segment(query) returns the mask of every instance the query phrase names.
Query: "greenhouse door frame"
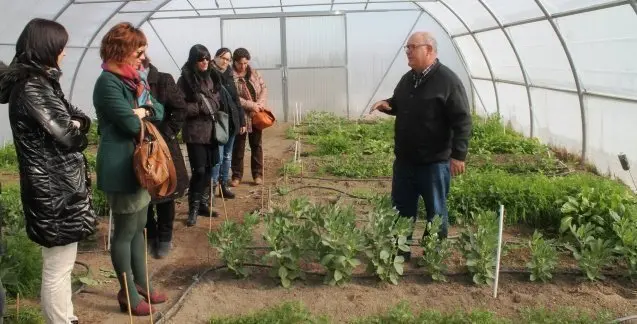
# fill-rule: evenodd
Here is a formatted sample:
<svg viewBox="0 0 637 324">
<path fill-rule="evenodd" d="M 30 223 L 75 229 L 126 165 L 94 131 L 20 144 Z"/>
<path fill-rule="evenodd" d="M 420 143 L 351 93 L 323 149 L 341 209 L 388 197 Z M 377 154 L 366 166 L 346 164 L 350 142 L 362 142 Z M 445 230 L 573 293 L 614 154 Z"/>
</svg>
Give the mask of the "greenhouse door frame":
<svg viewBox="0 0 637 324">
<path fill-rule="evenodd" d="M 347 119 L 350 117 L 348 56 L 347 31 L 347 16 L 343 13 L 336 14 L 330 13 L 322 13 L 318 13 L 303 15 L 284 15 L 276 16 L 265 14 L 243 15 L 240 17 L 224 17 L 220 18 L 220 25 L 221 45 L 224 46 L 223 31 L 224 22 L 237 20 L 254 19 L 278 18 L 280 22 L 279 24 L 280 34 L 280 44 L 281 62 L 274 67 L 262 67 L 258 70 L 280 71 L 281 75 L 282 89 L 282 97 L 284 120 L 287 123 L 290 119 L 289 85 L 288 78 L 290 70 L 309 70 L 329 68 L 336 68 L 343 69 L 345 73 L 345 87 Z M 292 67 L 288 66 L 287 43 L 287 20 L 291 18 L 332 17 L 341 17 L 344 21 L 344 28 L 343 33 L 345 40 L 345 55 L 344 64 L 340 65 L 320 66 L 296 66 Z"/>
</svg>

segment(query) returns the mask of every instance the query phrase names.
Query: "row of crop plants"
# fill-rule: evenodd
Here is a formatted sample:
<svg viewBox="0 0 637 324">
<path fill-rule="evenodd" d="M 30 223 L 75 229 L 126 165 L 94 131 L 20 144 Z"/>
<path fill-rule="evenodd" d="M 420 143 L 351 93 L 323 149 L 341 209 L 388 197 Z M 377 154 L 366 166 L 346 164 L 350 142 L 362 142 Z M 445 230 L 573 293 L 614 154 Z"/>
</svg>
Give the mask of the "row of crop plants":
<svg viewBox="0 0 637 324">
<path fill-rule="evenodd" d="M 437 240 L 434 234 L 419 243 L 425 252 L 422 262 L 427 272 L 434 280 L 445 280 L 445 260 L 454 248 L 464 255 L 466 268 L 477 284 L 492 283 L 494 277 L 497 239 L 497 208 L 501 203 L 506 209 L 506 223 L 523 225 L 536 230 L 526 243 L 531 255 L 527 267 L 531 280 L 550 280 L 558 264 L 558 251 L 569 251 L 583 274 L 591 280 L 603 279 L 608 264 L 618 264 L 613 270 L 634 278 L 637 269 L 637 200 L 630 189 L 615 181 L 584 171 L 557 159 L 550 149 L 534 140 L 526 138 L 503 126 L 497 118 L 475 118 L 467 174 L 453 179 L 449 202 L 452 223 L 462 224 L 462 230 L 457 243 Z M 300 266 L 305 263 L 318 263 L 325 269 L 325 282 L 335 284 L 348 281 L 354 269 L 365 260 L 368 272 L 387 282 L 396 283 L 403 270 L 403 260 L 397 249 L 407 249 L 405 236 L 411 225 L 399 218 L 389 207 L 389 200 L 386 196 L 378 199 L 375 207 L 367 216 L 363 227 L 354 226 L 358 216 L 350 210 L 295 201 L 289 208 L 277 209 L 266 216 L 263 237 L 268 246 L 261 262 L 271 267 L 284 286 L 305 275 Z M 317 172 L 344 177 L 363 177 L 390 176 L 392 157 L 392 120 L 360 123 L 344 120 L 327 114 L 310 114 L 301 126 L 288 131 L 291 138 L 301 138 L 308 150 L 306 162 Z M 225 222 L 217 233 L 211 233 L 211 244 L 218 249 L 227 266 L 241 276 L 247 274 L 245 264 L 251 264 L 256 256 L 251 248 L 254 226 L 258 218 L 250 215 L 243 224 Z"/>
</svg>

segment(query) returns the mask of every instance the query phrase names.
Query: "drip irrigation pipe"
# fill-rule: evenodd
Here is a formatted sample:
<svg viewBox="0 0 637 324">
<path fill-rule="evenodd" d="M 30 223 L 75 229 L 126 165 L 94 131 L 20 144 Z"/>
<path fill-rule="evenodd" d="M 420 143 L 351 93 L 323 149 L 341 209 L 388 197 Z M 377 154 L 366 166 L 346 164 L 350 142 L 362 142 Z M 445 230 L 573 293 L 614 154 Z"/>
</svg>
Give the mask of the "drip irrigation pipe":
<svg viewBox="0 0 637 324">
<path fill-rule="evenodd" d="M 157 317 L 156 324 L 161 324 L 170 319 L 184 304 L 185 300 L 192 290 L 200 281 L 203 276 L 210 272 L 219 270 L 228 267 L 223 265 L 209 268 L 203 271 L 195 276 L 193 281 L 180 297 L 175 304 L 170 307 L 166 312 L 158 312 Z"/>
<path fill-rule="evenodd" d="M 75 261 L 75 264 L 79 265 L 85 268 L 86 270 L 86 274 L 84 275 L 88 275 L 90 273 L 90 269 L 89 265 L 83 262 L 79 261 Z M 75 295 L 80 293 L 85 289 L 87 285 L 85 283 L 81 283 L 80 287 L 71 293 L 73 294 L 71 295 Z"/>
<path fill-rule="evenodd" d="M 393 179 L 390 177 L 366 178 L 333 178 L 323 177 L 301 176 L 288 176 L 288 178 L 295 179 L 303 179 L 320 180 L 324 181 L 345 182 L 362 182 L 383 181 L 390 181 Z"/>
<path fill-rule="evenodd" d="M 330 190 L 338 192 L 348 196 L 355 199 L 369 200 L 369 198 L 367 197 L 363 197 L 354 195 L 339 189 L 334 188 L 330 187 L 322 186 L 309 185 L 307 186 L 303 186 L 295 188 L 290 190 L 287 193 L 279 195 L 284 196 L 296 191 L 303 189 L 319 189 Z"/>
</svg>

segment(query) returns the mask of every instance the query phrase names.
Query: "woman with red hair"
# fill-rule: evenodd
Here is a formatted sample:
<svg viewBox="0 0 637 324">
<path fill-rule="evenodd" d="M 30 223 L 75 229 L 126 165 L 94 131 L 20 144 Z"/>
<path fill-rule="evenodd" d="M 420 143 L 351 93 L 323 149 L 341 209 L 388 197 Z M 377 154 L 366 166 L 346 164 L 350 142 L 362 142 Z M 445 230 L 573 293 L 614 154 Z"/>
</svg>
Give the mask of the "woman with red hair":
<svg viewBox="0 0 637 324">
<path fill-rule="evenodd" d="M 93 96 L 93 101 L 99 123 L 100 138 L 97 159 L 97 187 L 106 193 L 113 217 L 115 230 L 111 247 L 111 259 L 121 287 L 117 297 L 121 310 L 125 312 L 130 308 L 132 314 L 139 316 L 149 315 L 152 310 L 150 304 L 158 304 L 166 301 L 166 295 L 158 292 L 147 282 L 144 243 L 144 230 L 147 220 L 147 211 L 151 198 L 149 192 L 138 183 L 133 166 L 133 157 L 135 142 L 139 135 L 143 119 L 161 122 L 165 108 L 150 95 L 147 83 L 143 81 L 138 70 L 145 55 L 147 40 L 142 31 L 129 23 L 120 23 L 112 28 L 102 39 L 100 53 L 103 71 L 96 81 Z M 124 276 L 129 290 L 125 291 Z M 127 300 L 127 293 L 130 299 L 130 306 Z M 147 287 L 151 293 L 147 296 Z"/>
</svg>

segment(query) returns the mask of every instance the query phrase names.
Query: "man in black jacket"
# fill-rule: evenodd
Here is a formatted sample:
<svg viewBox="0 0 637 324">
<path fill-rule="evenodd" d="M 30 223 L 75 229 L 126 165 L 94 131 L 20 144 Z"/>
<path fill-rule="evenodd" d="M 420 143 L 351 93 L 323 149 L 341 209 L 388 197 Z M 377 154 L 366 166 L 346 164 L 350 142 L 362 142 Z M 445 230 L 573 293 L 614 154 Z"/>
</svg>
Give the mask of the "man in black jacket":
<svg viewBox="0 0 637 324">
<path fill-rule="evenodd" d="M 401 216 L 411 218 L 416 221 L 418 200 L 421 195 L 425 203 L 427 218 L 430 222 L 436 214 L 443 218 L 443 225 L 439 234 L 441 238 L 447 238 L 448 214 L 446 202 L 449 189 L 451 176 L 457 176 L 465 171 L 465 161 L 472 126 L 472 122 L 466 93 L 462 83 L 456 74 L 437 59 L 437 42 L 430 33 L 418 32 L 411 35 L 405 47 L 408 60 L 411 70 L 404 75 L 397 85 L 391 98 L 377 102 L 372 107 L 370 113 L 376 110 L 396 116 L 395 127 L 395 160 L 393 168 L 392 199 Z M 402 255 L 408 260 L 410 253 Z"/>
</svg>

